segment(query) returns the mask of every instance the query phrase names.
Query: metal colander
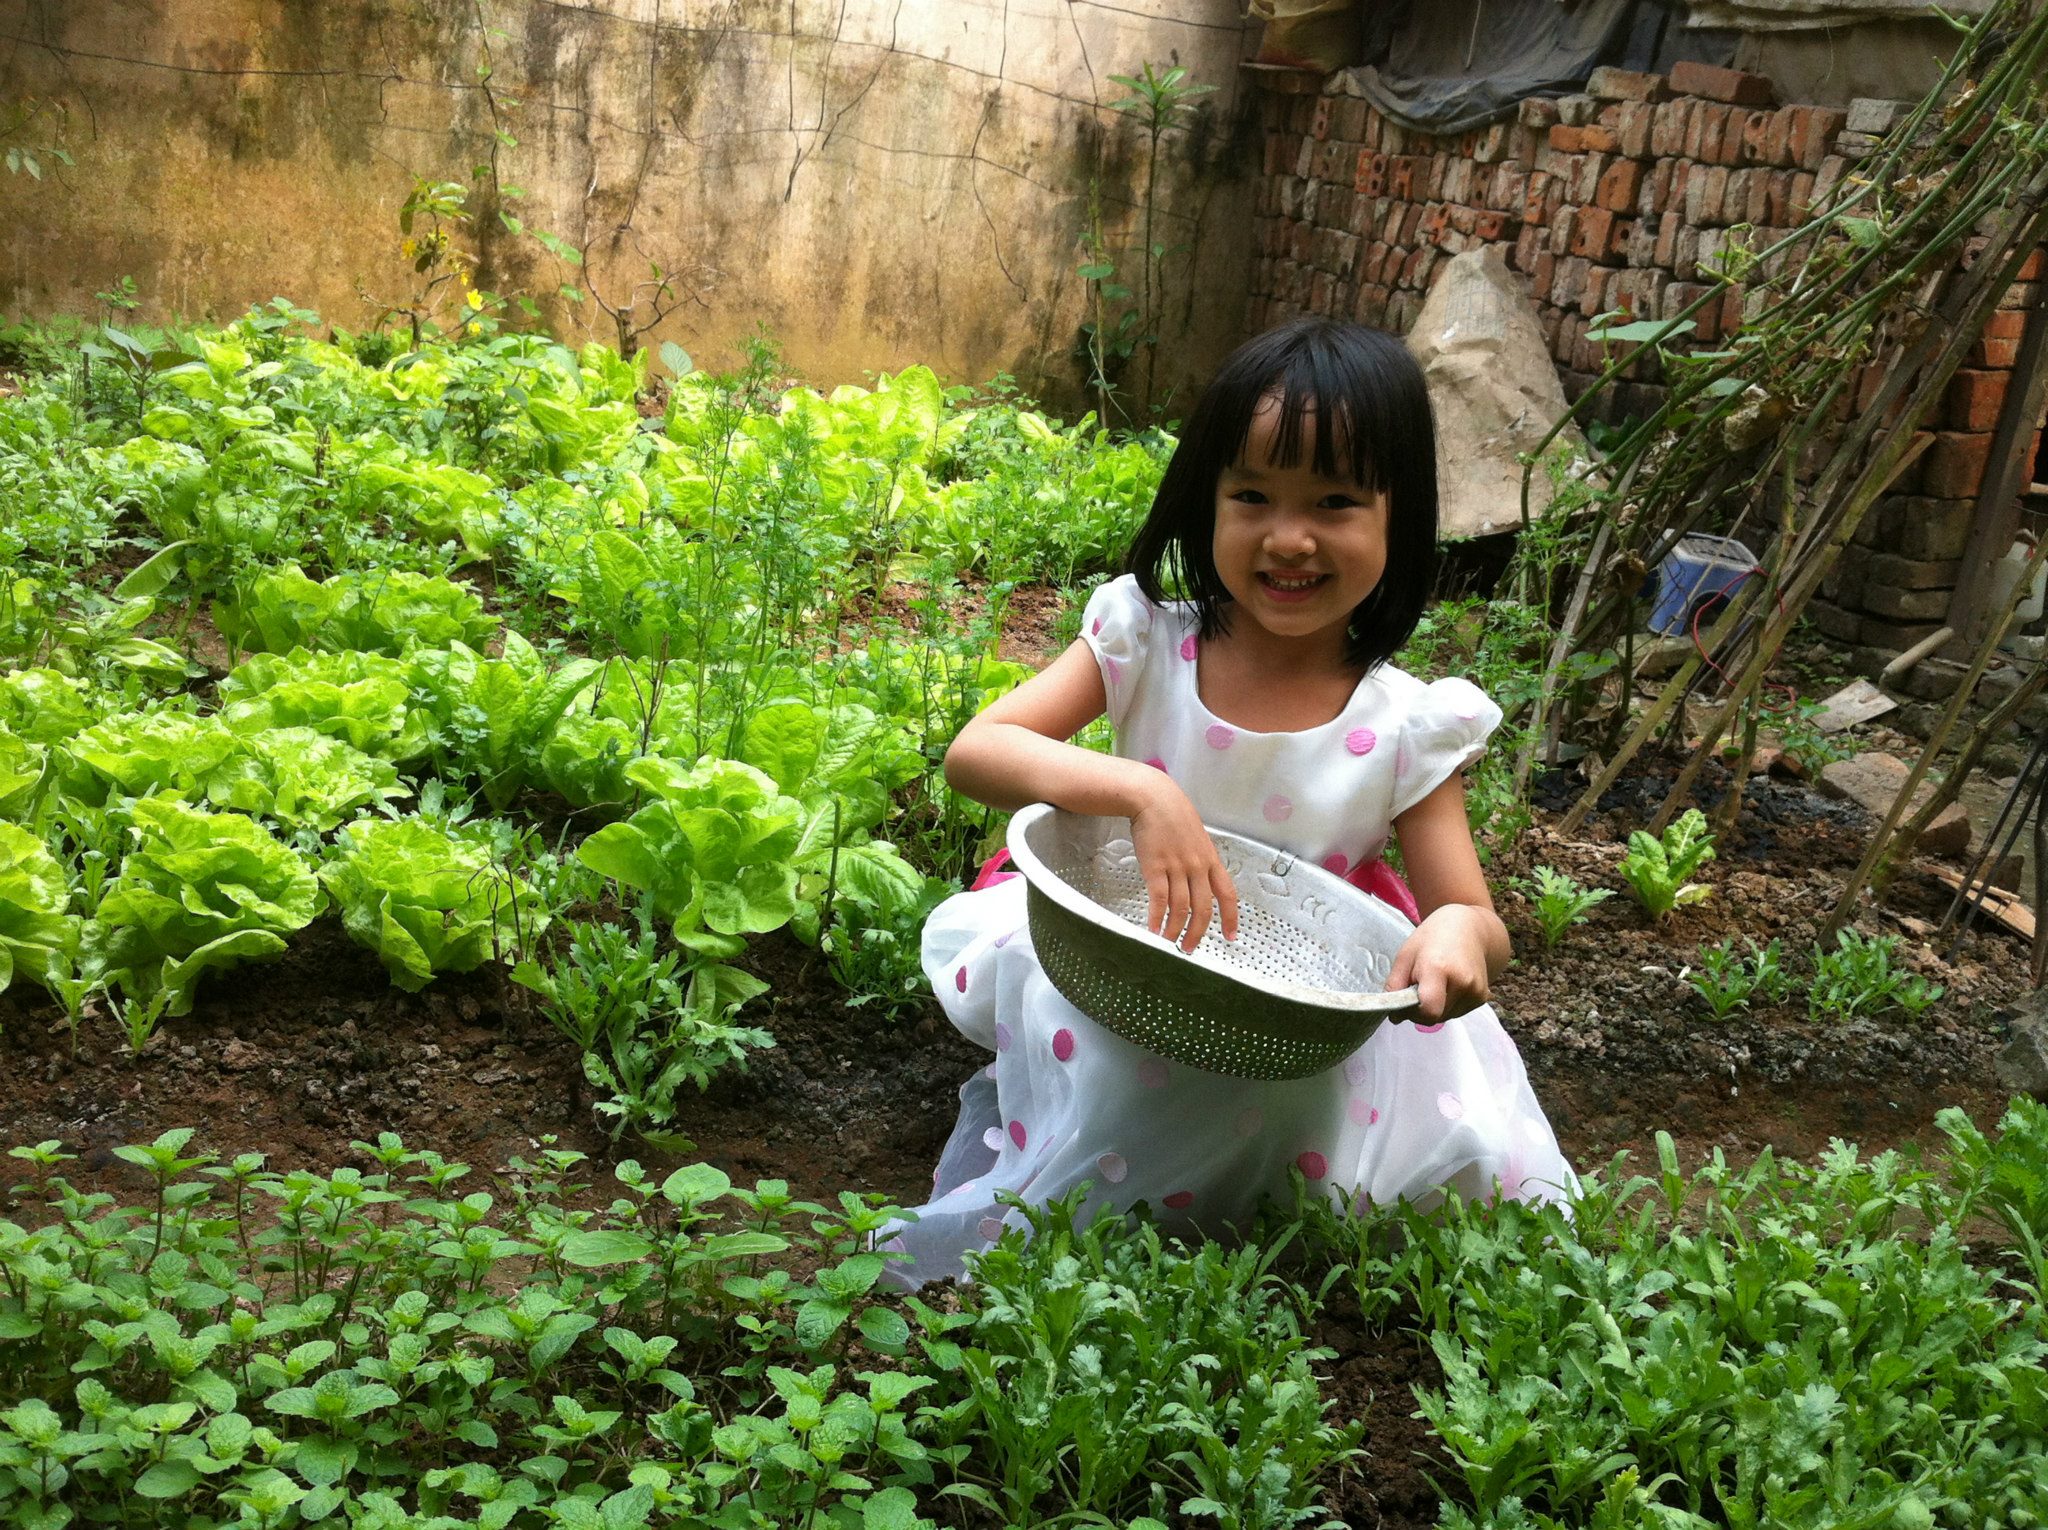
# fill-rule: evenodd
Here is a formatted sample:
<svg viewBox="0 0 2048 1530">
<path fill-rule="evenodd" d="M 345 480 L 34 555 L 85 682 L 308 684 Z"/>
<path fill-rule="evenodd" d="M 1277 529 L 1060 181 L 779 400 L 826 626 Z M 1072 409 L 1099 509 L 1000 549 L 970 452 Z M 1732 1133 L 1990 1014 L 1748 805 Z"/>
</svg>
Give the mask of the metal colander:
<svg viewBox="0 0 2048 1530">
<path fill-rule="evenodd" d="M 1258 1081 L 1297 1078 L 1324 1070 L 1357 1049 L 1383 1019 L 1415 1012 L 1417 989 L 1383 992 L 1396 953 L 1413 928 L 1400 914 L 1330 872 L 1256 840 L 1212 828 L 1208 832 L 1239 893 L 1239 937 L 1227 943 L 1214 922 L 1191 955 L 1143 927 L 1149 902 L 1124 818 L 1085 816 L 1037 803 L 1014 814 L 1007 836 L 1011 859 L 1026 878 L 1029 926 L 1038 959 L 1057 990 L 1085 1014 L 1134 1044 L 1183 1064 Z"/>
</svg>

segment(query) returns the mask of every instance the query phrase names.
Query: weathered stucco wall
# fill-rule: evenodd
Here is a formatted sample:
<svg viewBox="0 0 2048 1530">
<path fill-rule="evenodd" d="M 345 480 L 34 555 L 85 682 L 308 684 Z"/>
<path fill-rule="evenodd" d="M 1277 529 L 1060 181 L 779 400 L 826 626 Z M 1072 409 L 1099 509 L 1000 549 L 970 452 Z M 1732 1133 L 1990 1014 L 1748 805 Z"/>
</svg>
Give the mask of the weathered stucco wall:
<svg viewBox="0 0 2048 1530">
<path fill-rule="evenodd" d="M 526 189 L 517 216 L 591 249 L 587 274 L 498 229 L 480 193 L 467 231 L 492 290 L 552 294 L 565 279 L 620 294 L 654 262 L 682 274 L 693 298 L 656 331 L 715 365 L 763 325 L 798 370 L 826 379 L 923 360 L 962 380 L 1011 369 L 1027 385 L 1072 397 L 1084 291 L 1075 269 L 1096 183 L 1113 242 L 1131 244 L 1145 165 L 1144 133 L 1109 107 L 1125 93 L 1108 76 L 1176 62 L 1219 88 L 1161 155 L 1159 242 L 1175 246 L 1161 379 L 1200 374 L 1241 335 L 1253 180 L 1236 70 L 1248 37 L 1231 0 L 383 0 L 0 0 L 0 102 L 52 102 L 25 135 L 65 146 L 76 162 L 41 183 L 0 173 L 0 313 L 93 313 L 93 292 L 132 275 L 148 318 L 222 316 L 283 293 L 353 328 L 415 283 L 399 248 L 398 209 L 417 177 L 468 183 L 492 153 L 494 119 L 518 142 L 497 147 L 499 181 Z M 610 337 L 610 322 L 589 306 L 555 311 L 556 328 Z"/>
</svg>

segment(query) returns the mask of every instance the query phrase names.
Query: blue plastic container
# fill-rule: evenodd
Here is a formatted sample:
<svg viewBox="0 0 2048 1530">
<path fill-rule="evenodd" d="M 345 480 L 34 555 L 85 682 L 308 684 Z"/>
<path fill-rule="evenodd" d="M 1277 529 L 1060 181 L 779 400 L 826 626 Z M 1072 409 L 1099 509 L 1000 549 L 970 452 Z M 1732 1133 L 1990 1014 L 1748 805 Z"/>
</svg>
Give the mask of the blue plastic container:
<svg viewBox="0 0 2048 1530">
<path fill-rule="evenodd" d="M 1695 618 L 1702 608 L 1735 589 L 1758 565 L 1750 548 L 1731 538 L 1702 534 L 1684 535 L 1658 566 L 1654 575 L 1654 600 L 1648 626 L 1661 635 L 1682 635 L 1690 632 Z"/>
</svg>

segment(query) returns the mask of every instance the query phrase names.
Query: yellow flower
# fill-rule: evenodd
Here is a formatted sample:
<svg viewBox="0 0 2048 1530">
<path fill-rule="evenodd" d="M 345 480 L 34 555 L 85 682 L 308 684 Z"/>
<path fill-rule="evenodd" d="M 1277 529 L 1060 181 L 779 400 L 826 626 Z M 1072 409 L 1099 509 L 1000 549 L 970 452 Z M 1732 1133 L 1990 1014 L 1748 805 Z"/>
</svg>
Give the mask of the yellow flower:
<svg viewBox="0 0 2048 1530">
<path fill-rule="evenodd" d="M 409 259 L 415 257 L 417 253 L 417 243 L 411 236 L 402 240 L 401 249 L 404 256 Z"/>
<path fill-rule="evenodd" d="M 470 289 L 467 294 L 467 301 L 469 308 L 473 311 L 481 311 L 483 304 L 483 295 L 475 289 Z"/>
</svg>

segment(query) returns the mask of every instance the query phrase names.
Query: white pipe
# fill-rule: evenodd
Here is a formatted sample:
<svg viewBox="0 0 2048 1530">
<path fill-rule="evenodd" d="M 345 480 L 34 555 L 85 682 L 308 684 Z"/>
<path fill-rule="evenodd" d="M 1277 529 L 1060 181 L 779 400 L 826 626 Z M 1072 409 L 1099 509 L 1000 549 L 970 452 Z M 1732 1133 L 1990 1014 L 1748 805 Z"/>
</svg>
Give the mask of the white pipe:
<svg viewBox="0 0 2048 1530">
<path fill-rule="evenodd" d="M 1880 676 L 1880 684 L 1887 684 L 1911 669 L 1930 654 L 1954 638 L 1953 627 L 1943 626 L 1894 658 L 1883 670 Z"/>
</svg>

